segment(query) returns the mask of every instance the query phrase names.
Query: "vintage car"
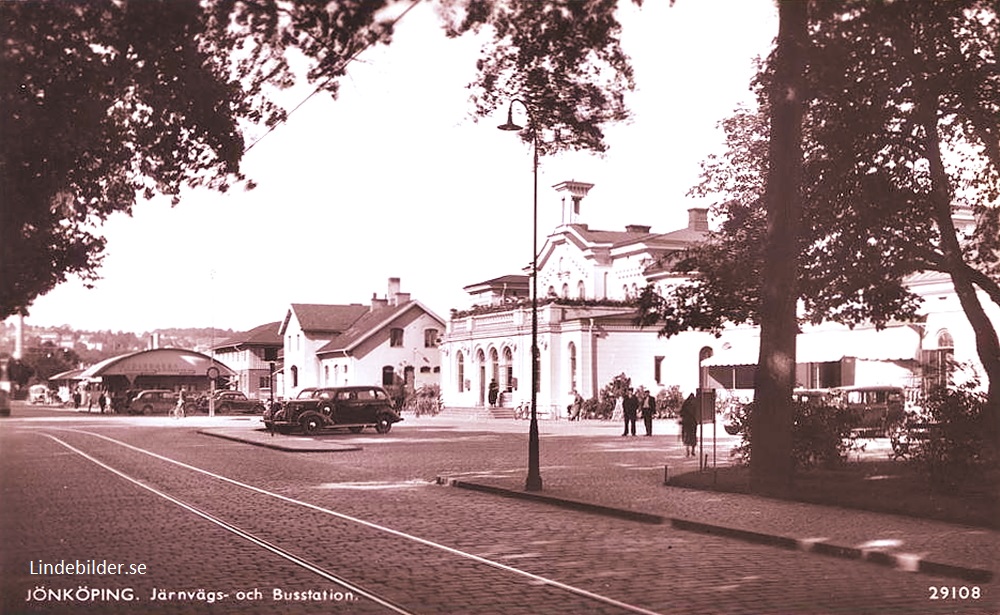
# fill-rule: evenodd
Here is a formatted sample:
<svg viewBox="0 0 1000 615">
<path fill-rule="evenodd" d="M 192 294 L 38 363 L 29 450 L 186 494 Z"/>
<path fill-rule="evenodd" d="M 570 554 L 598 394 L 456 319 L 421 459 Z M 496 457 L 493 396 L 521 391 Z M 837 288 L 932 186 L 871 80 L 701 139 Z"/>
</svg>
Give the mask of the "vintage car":
<svg viewBox="0 0 1000 615">
<path fill-rule="evenodd" d="M 223 414 L 234 412 L 261 414 L 265 411 L 265 405 L 260 400 L 248 398 L 242 391 L 224 390 L 222 391 L 216 391 L 214 395 L 214 409 L 216 413 Z M 210 408 L 209 401 L 209 397 L 205 396 L 198 400 L 198 407 L 201 412 L 208 413 Z"/>
<path fill-rule="evenodd" d="M 313 434 L 324 429 L 345 428 L 354 433 L 359 433 L 366 427 L 372 427 L 379 433 L 388 433 L 393 424 L 403 420 L 394 409 L 392 399 L 384 388 L 377 386 L 348 386 L 305 389 L 297 397 L 282 404 L 276 404 L 264 412 L 263 420 L 268 429 L 284 433 L 297 429 L 307 434 Z"/>
<path fill-rule="evenodd" d="M 131 414 L 169 414 L 177 404 L 178 396 L 177 392 L 165 389 L 140 390 L 129 403 L 126 411 Z M 196 408 L 196 404 L 193 399 L 184 404 L 184 414 L 191 414 Z"/>
</svg>

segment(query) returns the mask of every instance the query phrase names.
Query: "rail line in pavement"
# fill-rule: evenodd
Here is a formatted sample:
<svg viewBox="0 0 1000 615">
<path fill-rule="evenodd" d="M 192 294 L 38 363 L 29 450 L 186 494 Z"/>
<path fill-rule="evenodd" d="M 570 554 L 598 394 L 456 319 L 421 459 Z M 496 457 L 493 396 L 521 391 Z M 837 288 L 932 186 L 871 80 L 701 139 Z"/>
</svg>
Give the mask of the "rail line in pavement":
<svg viewBox="0 0 1000 615">
<path fill-rule="evenodd" d="M 565 591 L 583 598 L 634 613 L 645 615 L 661 615 L 656 612 L 581 588 L 539 575 L 496 561 L 375 523 L 307 502 L 286 496 L 222 475 L 98 433 L 73 428 L 49 428 L 56 430 L 91 436 L 133 451 L 174 465 L 284 503 L 298 506 L 441 551 L 451 555 L 525 578 L 534 584 L 547 586 Z M 215 524 L 224 529 L 305 569 L 374 601 L 398 613 L 411 613 L 405 609 L 324 569 L 317 565 L 261 538 L 124 473 L 55 436 L 43 432 L 41 434 L 108 471 L 158 496 Z"/>
</svg>

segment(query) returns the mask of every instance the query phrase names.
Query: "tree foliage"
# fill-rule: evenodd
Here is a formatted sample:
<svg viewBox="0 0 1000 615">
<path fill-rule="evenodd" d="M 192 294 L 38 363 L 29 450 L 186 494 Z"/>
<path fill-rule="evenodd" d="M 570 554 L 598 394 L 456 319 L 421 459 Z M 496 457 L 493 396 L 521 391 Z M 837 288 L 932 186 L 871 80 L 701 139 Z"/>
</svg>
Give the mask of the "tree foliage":
<svg viewBox="0 0 1000 615">
<path fill-rule="evenodd" d="M 31 0 L 23 2 L 0 2 L 0 17 L 8 26 L 0 63 L 0 98 L 4 107 L 0 156 L 0 318 L 27 310 L 33 300 L 75 274 L 91 284 L 97 279 L 105 244 L 99 227 L 114 212 L 130 213 L 138 201 L 163 193 L 177 199 L 183 186 L 205 186 L 222 191 L 254 185 L 240 170 L 248 130 L 276 127 L 289 113 L 271 100 L 275 91 L 299 81 L 294 58 L 306 58 L 306 79 L 319 91 L 334 97 L 352 59 L 371 45 L 390 43 L 396 21 L 415 3 L 387 0 L 72 0 Z M 618 44 L 619 29 L 612 0 L 567 3 L 518 0 L 440 0 L 446 35 L 485 31 L 493 38 L 478 61 L 479 75 L 472 87 L 476 114 L 486 115 L 515 95 L 530 106 L 535 126 L 550 136 L 539 145 L 543 151 L 585 148 L 604 151 L 603 124 L 624 118 L 623 92 L 633 87 L 630 63 Z"/>
<path fill-rule="evenodd" d="M 893 3 L 871 2 L 815 3 L 810 22 L 810 46 L 806 74 L 809 97 L 803 127 L 802 228 L 798 238 L 800 318 L 813 323 L 828 319 L 850 325 L 914 319 L 920 311 L 920 299 L 906 285 L 908 277 L 919 271 L 948 273 L 976 334 L 979 356 L 990 378 L 991 398 L 997 404 L 1000 361 L 996 337 L 976 290 L 1000 305 L 1000 136 L 1000 71 L 997 64 L 1000 24 L 995 3 L 967 0 L 948 3 Z M 646 323 L 666 317 L 665 334 L 689 328 L 717 330 L 726 322 L 759 322 L 761 318 L 762 238 L 766 228 L 763 178 L 769 169 L 763 145 L 770 136 L 768 99 L 763 95 L 760 111 L 742 109 L 724 123 L 729 152 L 704 162 L 702 182 L 692 192 L 715 199 L 715 212 L 725 221 L 711 242 L 692 251 L 680 266 L 696 273 L 693 282 L 662 298 L 650 290 L 644 297 Z M 952 220 L 955 210 L 971 211 L 973 231 L 965 235 Z M 762 94 L 775 77 L 769 66 L 760 72 L 757 83 Z"/>
</svg>

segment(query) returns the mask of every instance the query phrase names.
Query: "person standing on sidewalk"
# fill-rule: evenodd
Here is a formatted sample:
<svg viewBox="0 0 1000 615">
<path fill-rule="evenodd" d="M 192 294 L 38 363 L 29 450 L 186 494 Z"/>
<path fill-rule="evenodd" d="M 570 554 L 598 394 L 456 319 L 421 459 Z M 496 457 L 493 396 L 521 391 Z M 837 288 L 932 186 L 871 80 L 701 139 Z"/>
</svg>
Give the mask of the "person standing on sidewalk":
<svg viewBox="0 0 1000 615">
<path fill-rule="evenodd" d="M 683 403 L 681 407 L 680 413 L 681 433 L 683 442 L 685 446 L 686 457 L 693 456 L 697 456 L 696 448 L 697 444 L 697 417 L 698 407 L 695 395 L 692 392 Z"/>
<path fill-rule="evenodd" d="M 627 436 L 636 436 L 636 429 L 637 413 L 639 405 L 638 399 L 630 388 L 624 394 L 622 404 L 625 425 L 625 429 L 622 435 Z"/>
<path fill-rule="evenodd" d="M 638 399 L 639 412 L 640 412 L 644 422 L 645 432 L 646 437 L 652 436 L 653 418 L 655 411 L 655 401 L 644 387 L 640 387 Z"/>
</svg>

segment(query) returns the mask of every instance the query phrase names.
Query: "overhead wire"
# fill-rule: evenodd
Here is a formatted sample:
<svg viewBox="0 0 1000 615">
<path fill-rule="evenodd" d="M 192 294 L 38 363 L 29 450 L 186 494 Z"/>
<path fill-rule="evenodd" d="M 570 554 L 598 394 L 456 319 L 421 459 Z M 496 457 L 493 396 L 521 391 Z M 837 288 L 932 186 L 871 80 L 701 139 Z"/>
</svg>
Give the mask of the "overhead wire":
<svg viewBox="0 0 1000 615">
<path fill-rule="evenodd" d="M 265 133 L 255 140 L 243 150 L 243 154 L 247 153 L 280 126 L 288 121 L 291 116 L 303 106 L 313 97 L 325 88 L 335 77 L 331 75 L 325 79 L 308 95 L 288 112 L 282 120 L 269 127 Z M 341 64 L 334 69 L 334 73 L 346 69 L 347 66 L 376 42 L 374 39 L 367 42 L 364 46 L 344 60 Z M 421 0 L 413 0 L 400 15 L 391 21 L 391 27 L 394 28 L 402 18 L 406 16 Z"/>
</svg>

